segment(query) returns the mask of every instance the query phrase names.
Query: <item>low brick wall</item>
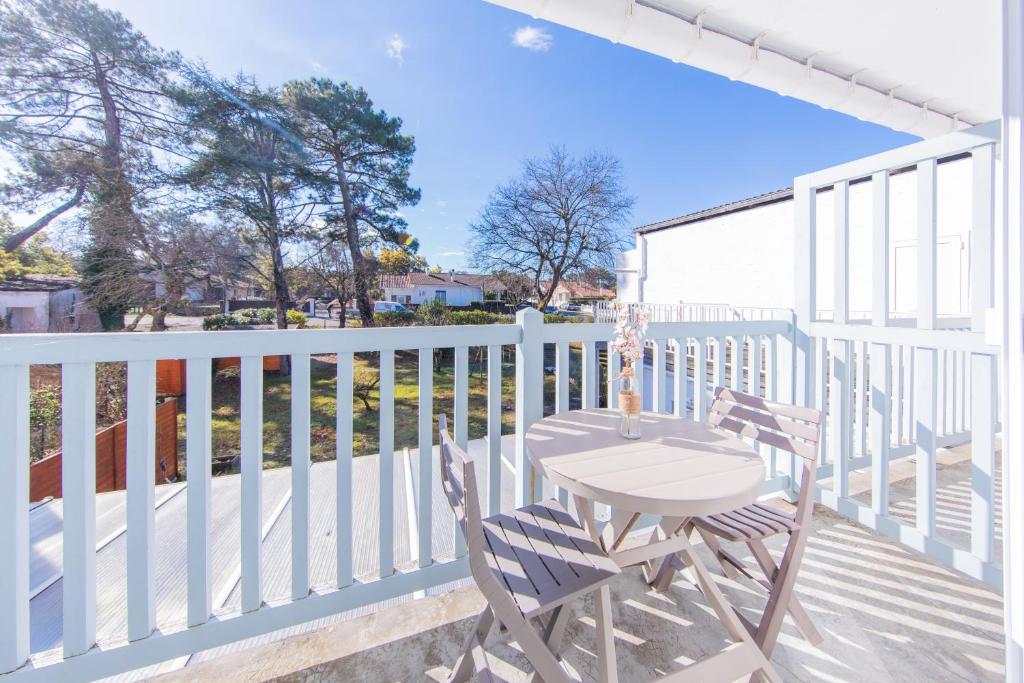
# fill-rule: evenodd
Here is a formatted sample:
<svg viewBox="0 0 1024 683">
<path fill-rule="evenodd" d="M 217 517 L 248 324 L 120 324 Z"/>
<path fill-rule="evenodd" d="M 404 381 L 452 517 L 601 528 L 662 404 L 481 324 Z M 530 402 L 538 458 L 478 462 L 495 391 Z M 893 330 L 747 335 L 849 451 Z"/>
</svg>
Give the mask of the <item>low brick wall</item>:
<svg viewBox="0 0 1024 683">
<path fill-rule="evenodd" d="M 122 421 L 96 433 L 96 493 L 126 489 L 126 435 L 127 421 Z M 169 399 L 156 406 L 156 470 L 155 483 L 159 484 L 176 479 L 178 470 L 177 400 Z M 49 496 L 62 498 L 62 453 L 57 452 L 32 464 L 30 468 L 30 500 L 34 502 Z"/>
</svg>

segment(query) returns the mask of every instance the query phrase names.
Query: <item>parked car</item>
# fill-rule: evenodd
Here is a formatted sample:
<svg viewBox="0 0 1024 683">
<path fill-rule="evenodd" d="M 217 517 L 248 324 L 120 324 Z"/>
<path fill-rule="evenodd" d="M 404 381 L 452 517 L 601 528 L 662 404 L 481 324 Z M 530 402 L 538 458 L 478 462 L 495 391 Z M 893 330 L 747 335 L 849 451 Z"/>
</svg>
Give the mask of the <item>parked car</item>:
<svg viewBox="0 0 1024 683">
<path fill-rule="evenodd" d="M 399 303 L 386 301 L 377 301 L 374 305 L 374 313 L 387 312 L 411 312 L 410 309 Z"/>
</svg>

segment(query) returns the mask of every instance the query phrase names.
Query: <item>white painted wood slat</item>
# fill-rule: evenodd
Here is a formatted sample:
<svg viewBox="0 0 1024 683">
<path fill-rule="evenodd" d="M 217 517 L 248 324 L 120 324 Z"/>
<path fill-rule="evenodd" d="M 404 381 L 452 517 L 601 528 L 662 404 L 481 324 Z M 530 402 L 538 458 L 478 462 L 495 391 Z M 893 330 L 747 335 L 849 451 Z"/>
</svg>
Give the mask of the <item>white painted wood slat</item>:
<svg viewBox="0 0 1024 683">
<path fill-rule="evenodd" d="M 262 607 L 262 532 L 263 527 L 262 498 L 263 430 L 263 359 L 259 356 L 242 356 L 241 361 L 241 418 L 241 595 L 242 612 L 251 612 Z"/>
<path fill-rule="evenodd" d="M 5 558 L 6 566 L 0 573 L 0 673 L 11 671 L 21 666 L 29 656 L 30 646 L 29 614 L 30 558 L 29 497 L 30 431 L 29 408 L 29 365 L 15 366 L 0 366 L 0 434 L 5 434 L 5 447 L 0 450 L 0 526 L 0 554 Z"/>
<path fill-rule="evenodd" d="M 432 501 L 434 460 L 433 455 L 434 416 L 433 411 L 433 348 L 421 348 L 418 352 L 418 464 L 419 474 L 417 507 L 418 535 L 418 565 L 423 568 L 432 564 Z"/>
<path fill-rule="evenodd" d="M 916 463 L 916 525 L 919 532 L 926 537 L 934 536 L 936 524 L 936 449 L 937 403 L 936 392 L 937 352 L 932 349 L 916 348 L 914 352 L 915 361 L 914 368 L 914 432 Z"/>
<path fill-rule="evenodd" d="M 555 410 L 559 413 L 568 411 L 570 408 L 569 398 L 570 394 L 569 388 L 570 378 L 570 348 L 568 342 L 560 342 L 555 345 L 555 377 L 556 381 L 555 402 Z"/>
<path fill-rule="evenodd" d="M 674 415 L 681 417 L 687 416 L 688 381 L 688 369 L 687 338 L 682 338 L 675 339 L 674 372 Z"/>
<path fill-rule="evenodd" d="M 156 360 L 132 361 L 127 364 L 126 504 L 127 526 L 127 603 L 128 637 L 130 641 L 148 637 L 155 629 L 154 542 L 155 467 L 156 442 L 155 433 L 156 403 Z"/>
<path fill-rule="evenodd" d="M 597 383 L 598 369 L 595 341 L 589 340 L 582 343 L 582 375 L 581 379 L 582 389 L 582 409 L 596 408 L 598 404 L 598 389 Z"/>
<path fill-rule="evenodd" d="M 394 490 L 395 483 L 394 460 L 394 387 L 395 365 L 394 351 L 381 351 L 379 355 L 379 542 L 379 572 L 381 579 L 394 573 Z M 456 394 L 456 404 L 458 404 L 458 394 Z"/>
<path fill-rule="evenodd" d="M 870 450 L 872 461 L 872 509 L 876 515 L 888 515 L 889 497 L 889 486 L 888 467 L 891 438 L 892 412 L 890 402 L 892 390 L 892 370 L 891 347 L 885 344 L 871 344 L 870 380 Z"/>
<path fill-rule="evenodd" d="M 291 359 L 291 462 L 292 488 L 291 511 L 292 543 L 292 583 L 291 593 L 293 601 L 307 597 L 310 590 L 310 577 L 309 562 L 310 556 L 309 533 L 310 507 L 310 398 L 311 383 L 309 354 L 292 354 Z"/>
<path fill-rule="evenodd" d="M 665 402 L 666 386 L 665 382 L 666 362 L 666 340 L 654 340 L 652 348 L 652 400 L 651 405 L 654 412 L 662 413 L 665 412 Z"/>
<path fill-rule="evenodd" d="M 620 354 L 613 350 L 610 342 L 607 347 L 607 406 L 611 408 L 618 408 L 618 379 L 621 369 L 621 359 Z"/>
<path fill-rule="evenodd" d="M 707 416 L 708 406 L 707 375 L 707 339 L 703 337 L 698 337 L 697 342 L 694 369 L 694 421 L 704 422 Z"/>
<path fill-rule="evenodd" d="M 844 340 L 831 340 L 831 366 L 829 392 L 829 433 L 831 437 L 831 452 L 833 467 L 833 491 L 838 498 L 846 498 L 849 491 L 849 462 L 851 455 L 852 397 L 851 374 L 851 342 Z"/>
<path fill-rule="evenodd" d="M 211 417 L 211 358 L 191 358 L 186 361 L 186 454 L 188 466 L 187 533 L 188 626 L 195 626 L 208 621 L 212 611 L 211 549 L 210 542 L 211 507 L 211 470 L 212 440 Z"/>
<path fill-rule="evenodd" d="M 917 164 L 918 195 L 917 218 L 917 327 L 921 329 L 934 329 L 936 325 L 936 264 L 937 242 L 936 201 L 936 159 L 928 159 Z"/>
<path fill-rule="evenodd" d="M 87 652 L 95 643 L 96 631 L 95 531 L 96 521 L 95 496 L 96 481 L 95 458 L 95 366 L 91 363 L 65 363 L 62 367 L 62 480 L 63 502 L 63 650 L 65 658 Z"/>
<path fill-rule="evenodd" d="M 992 356 L 976 354 L 971 357 L 972 392 L 971 491 L 971 552 L 984 562 L 992 562 L 994 553 L 995 505 L 996 423 L 997 419 L 996 402 L 996 359 Z"/>
<path fill-rule="evenodd" d="M 338 352 L 336 362 L 336 510 L 335 531 L 336 541 L 337 587 L 342 588 L 349 586 L 353 583 L 353 539 L 352 522 L 353 516 L 352 465 L 353 450 L 352 439 L 353 360 L 355 355 L 351 352 Z"/>
<path fill-rule="evenodd" d="M 502 347 L 498 345 L 490 345 L 487 352 L 487 434 L 488 456 L 488 495 L 487 504 L 490 515 L 497 514 L 501 508 L 501 488 L 502 472 L 501 443 L 502 391 Z M 593 364 L 593 342 L 591 342 L 590 360 Z M 594 382 L 591 378 L 590 388 L 594 390 Z"/>
</svg>

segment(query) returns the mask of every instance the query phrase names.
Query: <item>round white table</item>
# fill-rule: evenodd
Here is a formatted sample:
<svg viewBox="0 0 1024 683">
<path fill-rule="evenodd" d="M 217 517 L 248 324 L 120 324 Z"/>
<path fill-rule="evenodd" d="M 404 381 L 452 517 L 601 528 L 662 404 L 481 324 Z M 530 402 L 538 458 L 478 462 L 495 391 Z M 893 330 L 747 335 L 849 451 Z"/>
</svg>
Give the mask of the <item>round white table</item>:
<svg viewBox="0 0 1024 683">
<path fill-rule="evenodd" d="M 619 434 L 620 413 L 613 409 L 586 409 L 558 413 L 536 422 L 526 434 L 527 454 L 532 465 L 552 483 L 573 495 L 576 511 L 592 536 L 620 566 L 642 565 L 649 581 L 655 580 L 654 572 L 667 564 L 664 559 L 676 555 L 692 569 L 696 583 L 734 641 L 742 646 L 717 654 L 693 666 L 693 680 L 731 680 L 760 669 L 770 681 L 780 680 L 694 551 L 688 537 L 689 518 L 727 512 L 757 501 L 766 475 L 763 460 L 748 444 L 732 435 L 691 420 L 657 413 L 641 413 L 641 439 L 628 441 Z M 662 518 L 645 543 L 625 545 L 628 535 L 643 514 Z M 612 519 L 599 531 L 590 502 L 600 502 L 613 507 Z M 745 671 L 737 673 L 738 658 L 745 660 Z"/>
</svg>

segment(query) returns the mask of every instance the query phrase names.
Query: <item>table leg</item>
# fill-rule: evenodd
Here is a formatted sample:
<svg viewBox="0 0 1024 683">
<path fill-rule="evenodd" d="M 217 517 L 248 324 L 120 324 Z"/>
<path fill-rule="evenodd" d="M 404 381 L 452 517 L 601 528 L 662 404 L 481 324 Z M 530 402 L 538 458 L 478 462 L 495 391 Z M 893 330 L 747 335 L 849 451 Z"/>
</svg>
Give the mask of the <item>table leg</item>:
<svg viewBox="0 0 1024 683">
<path fill-rule="evenodd" d="M 590 500 L 574 494 L 574 502 L 577 513 L 583 523 L 586 530 L 597 544 L 601 546 L 601 535 L 598 529 L 591 505 Z"/>
<path fill-rule="evenodd" d="M 599 662 L 599 682 L 604 683 L 617 683 L 617 663 L 615 651 L 614 632 L 612 619 L 610 591 L 607 583 L 600 587 L 596 597 L 596 620 L 598 644 L 597 646 Z"/>
</svg>

